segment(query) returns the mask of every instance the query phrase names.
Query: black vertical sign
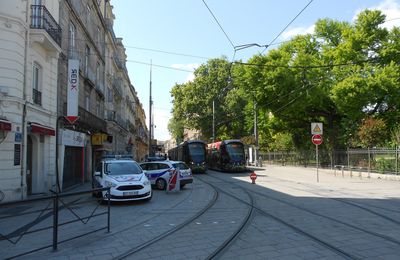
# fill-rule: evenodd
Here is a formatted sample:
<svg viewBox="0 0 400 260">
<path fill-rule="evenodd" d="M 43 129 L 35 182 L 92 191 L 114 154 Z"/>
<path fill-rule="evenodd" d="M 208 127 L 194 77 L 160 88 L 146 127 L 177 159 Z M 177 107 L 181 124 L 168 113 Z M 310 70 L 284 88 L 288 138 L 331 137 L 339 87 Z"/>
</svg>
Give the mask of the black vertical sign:
<svg viewBox="0 0 400 260">
<path fill-rule="evenodd" d="M 22 164 L 21 163 L 21 144 L 14 144 L 14 166 Z"/>
</svg>

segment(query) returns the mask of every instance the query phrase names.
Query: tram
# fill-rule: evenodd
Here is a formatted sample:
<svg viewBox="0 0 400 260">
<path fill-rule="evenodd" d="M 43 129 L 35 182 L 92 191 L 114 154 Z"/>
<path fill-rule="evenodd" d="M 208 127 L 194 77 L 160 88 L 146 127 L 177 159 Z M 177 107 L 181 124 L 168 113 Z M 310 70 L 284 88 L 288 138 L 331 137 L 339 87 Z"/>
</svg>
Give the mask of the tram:
<svg viewBox="0 0 400 260">
<path fill-rule="evenodd" d="M 206 143 L 200 140 L 190 140 L 184 142 L 180 144 L 176 147 L 168 150 L 168 156 L 170 160 L 181 161 L 185 162 L 191 169 L 193 173 L 205 173 L 207 169 L 206 162 Z"/>
<path fill-rule="evenodd" d="M 242 172 L 246 170 L 246 161 L 244 148 L 244 144 L 239 140 L 224 140 L 217 142 L 211 143 L 207 145 L 207 164 L 209 168 L 220 171 L 231 172 Z"/>
</svg>

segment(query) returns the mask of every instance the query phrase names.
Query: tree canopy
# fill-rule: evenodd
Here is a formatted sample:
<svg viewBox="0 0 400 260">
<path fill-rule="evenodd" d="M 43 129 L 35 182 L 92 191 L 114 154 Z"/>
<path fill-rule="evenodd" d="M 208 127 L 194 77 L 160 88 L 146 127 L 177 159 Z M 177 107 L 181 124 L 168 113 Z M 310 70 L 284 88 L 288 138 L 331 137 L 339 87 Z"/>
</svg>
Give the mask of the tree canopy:
<svg viewBox="0 0 400 260">
<path fill-rule="evenodd" d="M 171 91 L 173 99 L 173 115 L 170 125 L 171 134 L 175 137 L 183 132 L 183 128 L 200 130 L 207 142 L 212 136 L 212 109 L 214 101 L 216 124 L 216 139 L 239 138 L 249 141 L 253 133 L 255 111 L 259 117 L 258 127 L 261 149 L 271 149 L 283 146 L 276 140 L 285 137 L 285 150 L 289 144 L 297 148 L 310 147 L 310 122 L 320 122 L 324 123 L 324 145 L 329 149 L 341 148 L 351 145 L 362 145 L 371 144 L 371 140 L 363 140 L 367 134 L 383 128 L 392 133 L 399 126 L 400 104 L 399 66 L 400 58 L 400 29 L 396 27 L 390 30 L 382 26 L 385 22 L 385 16 L 379 11 L 364 10 L 353 23 L 324 19 L 317 21 L 314 34 L 300 35 L 265 54 L 254 55 L 246 62 L 236 61 L 231 63 L 224 57 L 209 60 L 195 71 L 194 81 L 183 84 L 176 84 Z M 391 134 L 385 134 L 386 140 L 377 139 L 375 145 L 388 143 Z M 386 127 L 376 128 L 376 124 L 368 124 L 372 118 Z M 367 130 L 370 125 L 376 130 Z"/>
</svg>

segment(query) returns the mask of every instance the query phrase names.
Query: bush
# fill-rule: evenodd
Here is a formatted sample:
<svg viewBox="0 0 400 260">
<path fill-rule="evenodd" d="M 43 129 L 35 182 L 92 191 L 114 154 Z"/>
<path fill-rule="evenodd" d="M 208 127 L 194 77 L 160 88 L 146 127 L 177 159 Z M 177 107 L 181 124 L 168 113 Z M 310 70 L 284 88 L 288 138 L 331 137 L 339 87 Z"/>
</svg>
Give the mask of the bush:
<svg viewBox="0 0 400 260">
<path fill-rule="evenodd" d="M 375 170 L 379 172 L 380 173 L 394 173 L 396 169 L 396 162 L 394 158 L 390 159 L 380 158 L 376 160 L 375 165 Z"/>
</svg>

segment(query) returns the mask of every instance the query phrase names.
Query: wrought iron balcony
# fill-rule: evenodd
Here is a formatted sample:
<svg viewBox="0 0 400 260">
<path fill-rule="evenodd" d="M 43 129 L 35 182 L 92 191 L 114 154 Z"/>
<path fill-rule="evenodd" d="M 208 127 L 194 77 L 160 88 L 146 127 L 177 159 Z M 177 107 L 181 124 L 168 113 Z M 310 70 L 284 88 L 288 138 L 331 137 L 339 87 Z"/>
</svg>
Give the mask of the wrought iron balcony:
<svg viewBox="0 0 400 260">
<path fill-rule="evenodd" d="M 31 23 L 30 28 L 35 29 L 44 29 L 56 43 L 60 46 L 61 46 L 61 28 L 50 13 L 45 6 L 41 5 L 31 5 Z"/>
<path fill-rule="evenodd" d="M 79 116 L 79 124 L 86 127 L 86 128 L 96 130 L 94 131 L 99 131 L 106 132 L 107 128 L 106 123 L 106 121 L 102 119 L 91 113 L 82 107 L 79 106 L 78 112 Z"/>
<path fill-rule="evenodd" d="M 35 89 L 33 89 L 33 93 L 32 100 L 33 98 L 33 103 L 38 105 L 42 105 L 42 94 L 39 90 Z"/>
</svg>

